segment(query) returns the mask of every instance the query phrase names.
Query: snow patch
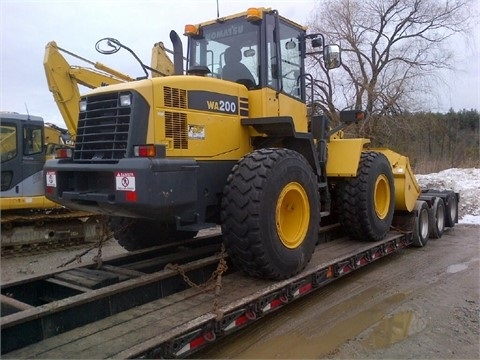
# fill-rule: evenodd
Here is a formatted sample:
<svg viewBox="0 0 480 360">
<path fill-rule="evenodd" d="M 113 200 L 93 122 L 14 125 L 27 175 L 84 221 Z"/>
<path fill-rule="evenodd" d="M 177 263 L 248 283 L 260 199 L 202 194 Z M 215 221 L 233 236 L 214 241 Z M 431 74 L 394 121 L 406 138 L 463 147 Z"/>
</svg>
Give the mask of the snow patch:
<svg viewBox="0 0 480 360">
<path fill-rule="evenodd" d="M 460 194 L 460 200 L 458 205 L 459 209 L 459 223 L 464 224 L 469 224 L 480 225 L 480 168 L 468 168 L 464 169 L 458 168 L 450 168 L 437 173 L 427 174 L 418 174 L 416 177 L 422 189 L 430 188 L 440 190 L 452 190 Z"/>
</svg>

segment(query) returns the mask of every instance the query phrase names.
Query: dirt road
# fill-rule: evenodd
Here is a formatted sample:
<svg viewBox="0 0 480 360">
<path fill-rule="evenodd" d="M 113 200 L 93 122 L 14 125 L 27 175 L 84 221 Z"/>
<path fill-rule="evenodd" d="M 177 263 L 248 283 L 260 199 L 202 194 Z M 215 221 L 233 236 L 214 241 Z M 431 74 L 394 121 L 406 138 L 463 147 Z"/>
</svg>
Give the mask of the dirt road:
<svg viewBox="0 0 480 360">
<path fill-rule="evenodd" d="M 480 226 L 458 225 L 453 229 L 447 230 L 441 240 L 431 239 L 425 248 L 409 248 L 367 266 L 284 308 L 251 326 L 218 342 L 210 348 L 193 356 L 203 358 L 330 358 L 334 359 L 357 358 L 384 358 L 480 359 L 479 325 L 480 299 L 479 282 Z M 58 251 L 53 253 L 12 258 L 1 258 L 1 283 L 53 271 L 58 265 L 71 259 L 83 250 L 76 249 L 69 251 Z M 103 246 L 103 256 L 106 257 L 124 252 L 113 240 Z M 88 263 L 95 254 L 95 250 L 84 257 L 84 263 Z"/>
<path fill-rule="evenodd" d="M 479 279 L 480 227 L 461 225 L 446 232 L 440 241 L 431 239 L 424 249 L 410 248 L 378 261 L 339 280 L 285 308 L 248 328 L 217 343 L 213 347 L 193 356 L 207 358 L 328 358 L 337 359 L 366 358 L 391 359 L 395 358 L 414 359 L 424 358 L 437 359 L 480 359 L 479 321 L 480 305 Z"/>
</svg>

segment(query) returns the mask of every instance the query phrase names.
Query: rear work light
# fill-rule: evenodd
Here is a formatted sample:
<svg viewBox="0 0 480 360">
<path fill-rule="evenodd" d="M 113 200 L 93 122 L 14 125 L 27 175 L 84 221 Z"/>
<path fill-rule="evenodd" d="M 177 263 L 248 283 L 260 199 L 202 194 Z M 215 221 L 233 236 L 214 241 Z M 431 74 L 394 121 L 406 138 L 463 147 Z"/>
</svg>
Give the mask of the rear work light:
<svg viewBox="0 0 480 360">
<path fill-rule="evenodd" d="M 139 157 L 156 157 L 156 147 L 153 145 L 137 145 L 139 146 L 134 146 L 134 156 Z"/>
<path fill-rule="evenodd" d="M 71 148 L 60 148 L 56 150 L 55 154 L 55 158 L 58 159 L 71 159 L 73 156 L 73 149 Z"/>
</svg>

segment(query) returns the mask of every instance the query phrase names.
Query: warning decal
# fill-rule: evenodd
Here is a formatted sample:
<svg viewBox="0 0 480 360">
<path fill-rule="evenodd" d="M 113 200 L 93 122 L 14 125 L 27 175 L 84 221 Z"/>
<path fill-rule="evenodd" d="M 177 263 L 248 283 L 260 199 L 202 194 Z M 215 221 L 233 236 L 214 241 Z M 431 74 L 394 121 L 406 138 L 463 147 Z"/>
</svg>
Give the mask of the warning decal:
<svg viewBox="0 0 480 360">
<path fill-rule="evenodd" d="M 46 186 L 51 187 L 56 187 L 56 175 L 55 171 L 47 171 L 46 176 Z"/>
<path fill-rule="evenodd" d="M 116 190 L 123 191 L 134 191 L 136 190 L 135 185 L 135 174 L 130 172 L 116 172 Z"/>
</svg>

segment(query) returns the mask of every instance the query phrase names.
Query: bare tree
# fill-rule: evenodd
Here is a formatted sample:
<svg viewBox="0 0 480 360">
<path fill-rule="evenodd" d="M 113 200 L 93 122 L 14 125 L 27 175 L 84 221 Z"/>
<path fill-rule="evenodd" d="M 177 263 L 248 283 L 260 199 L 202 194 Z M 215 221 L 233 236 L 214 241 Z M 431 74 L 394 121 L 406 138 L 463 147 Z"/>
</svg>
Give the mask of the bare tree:
<svg viewBox="0 0 480 360">
<path fill-rule="evenodd" d="M 331 114 L 333 103 L 331 94 L 336 94 L 344 108 L 365 109 L 369 114 L 369 120 L 357 128 L 358 135 L 371 136 L 375 131 L 379 118 L 404 112 L 418 110 L 424 101 L 428 101 L 426 94 L 434 94 L 434 80 L 439 78 L 440 69 L 454 69 L 454 48 L 448 47 L 448 39 L 457 33 L 463 33 L 469 29 L 472 19 L 469 15 L 474 0 L 325 0 L 320 2 L 309 30 L 325 34 L 327 42 L 341 44 L 343 71 L 336 69 L 334 74 L 321 67 L 323 73 L 316 76 L 319 80 L 317 90 L 318 100 L 323 111 Z"/>
</svg>

